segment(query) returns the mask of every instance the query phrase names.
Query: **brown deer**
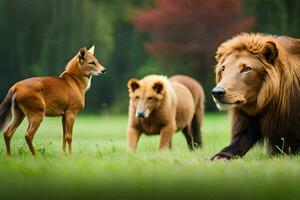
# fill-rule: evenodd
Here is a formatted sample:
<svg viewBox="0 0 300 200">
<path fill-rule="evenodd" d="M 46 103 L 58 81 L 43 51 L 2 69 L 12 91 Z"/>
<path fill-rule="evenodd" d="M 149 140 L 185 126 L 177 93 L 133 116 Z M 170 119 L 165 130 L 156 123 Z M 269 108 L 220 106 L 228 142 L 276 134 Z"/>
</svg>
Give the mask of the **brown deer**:
<svg viewBox="0 0 300 200">
<path fill-rule="evenodd" d="M 89 89 L 92 76 L 104 73 L 106 70 L 98 61 L 94 56 L 94 45 L 88 50 L 85 48 L 80 49 L 79 53 L 70 60 L 66 67 L 65 71 L 58 77 L 37 77 L 26 79 L 16 83 L 9 89 L 8 93 L 0 107 L 0 130 L 4 130 L 4 137 L 8 156 L 10 156 L 10 142 L 14 133 L 26 116 L 28 120 L 28 126 L 25 139 L 32 154 L 35 155 L 36 153 L 32 143 L 35 134 L 45 116 L 62 116 L 63 136 L 63 142 L 62 149 L 65 154 L 66 142 L 68 145 L 70 158 L 72 155 L 72 131 L 74 122 L 77 115 L 84 107 L 85 101 L 85 92 Z"/>
</svg>

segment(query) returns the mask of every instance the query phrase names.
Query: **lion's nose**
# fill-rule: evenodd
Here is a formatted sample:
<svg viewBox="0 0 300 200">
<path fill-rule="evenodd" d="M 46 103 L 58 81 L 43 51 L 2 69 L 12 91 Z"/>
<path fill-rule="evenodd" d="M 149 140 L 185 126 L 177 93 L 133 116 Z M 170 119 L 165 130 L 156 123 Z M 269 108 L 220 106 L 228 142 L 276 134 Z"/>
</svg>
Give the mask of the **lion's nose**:
<svg viewBox="0 0 300 200">
<path fill-rule="evenodd" d="M 221 99 L 223 99 L 226 93 L 225 89 L 221 87 L 217 87 L 219 86 L 215 87 L 214 87 L 212 91 L 212 93 L 213 97 L 220 100 Z"/>
<path fill-rule="evenodd" d="M 142 118 L 146 117 L 145 116 L 145 113 L 143 111 L 139 111 L 137 114 L 137 117 Z"/>
</svg>

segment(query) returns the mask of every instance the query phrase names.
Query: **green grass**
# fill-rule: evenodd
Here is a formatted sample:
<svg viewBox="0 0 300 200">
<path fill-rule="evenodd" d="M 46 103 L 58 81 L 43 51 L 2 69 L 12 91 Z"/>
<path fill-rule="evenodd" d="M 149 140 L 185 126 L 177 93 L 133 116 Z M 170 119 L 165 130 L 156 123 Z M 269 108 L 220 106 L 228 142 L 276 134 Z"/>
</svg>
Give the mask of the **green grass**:
<svg viewBox="0 0 300 200">
<path fill-rule="evenodd" d="M 173 136 L 173 147 L 172 151 L 158 152 L 158 136 L 142 136 L 136 153 L 127 152 L 126 134 L 127 116 L 115 116 L 108 117 L 92 116 L 79 116 L 75 124 L 73 138 L 73 148 L 74 152 L 73 159 L 63 156 L 61 152 L 62 132 L 60 118 L 47 118 L 38 131 L 34 139 L 34 144 L 38 152 L 38 156 L 32 157 L 26 144 L 24 138 L 27 123 L 24 121 L 12 139 L 12 155 L 10 159 L 5 156 L 5 146 L 2 139 L 0 143 L 0 200 L 13 199 L 152 199 L 250 199 L 299 199 L 300 193 L 300 157 L 296 156 L 291 158 L 283 157 L 269 158 L 264 147 L 255 147 L 244 158 L 227 162 L 210 162 L 209 158 L 230 142 L 230 121 L 226 115 L 208 114 L 205 118 L 203 130 L 204 148 L 190 153 L 181 132 Z"/>
</svg>

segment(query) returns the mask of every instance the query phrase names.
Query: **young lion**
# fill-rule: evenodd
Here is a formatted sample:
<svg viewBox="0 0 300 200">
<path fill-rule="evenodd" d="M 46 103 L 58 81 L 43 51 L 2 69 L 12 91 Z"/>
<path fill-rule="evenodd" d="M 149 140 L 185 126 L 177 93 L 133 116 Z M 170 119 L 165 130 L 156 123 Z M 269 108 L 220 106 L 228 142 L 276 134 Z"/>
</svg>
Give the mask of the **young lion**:
<svg viewBox="0 0 300 200">
<path fill-rule="evenodd" d="M 66 143 L 68 143 L 70 157 L 72 154 L 72 132 L 73 126 L 77 113 L 83 109 L 85 100 L 85 92 L 90 86 L 91 76 L 106 72 L 106 68 L 102 67 L 94 56 L 94 46 L 90 49 L 82 48 L 77 55 L 70 60 L 64 72 L 58 77 L 39 77 L 31 78 L 18 82 L 12 86 L 0 107 L 0 130 L 4 130 L 4 136 L 8 157 L 10 154 L 10 141 L 15 131 L 26 116 L 29 123 L 25 138 L 32 154 L 35 155 L 35 150 L 32 143 L 33 138 L 42 121 L 45 116 L 62 116 L 63 130 L 63 150 L 65 153 Z M 9 126 L 5 129 L 5 122 L 9 120 L 10 115 L 12 116 Z"/>
<path fill-rule="evenodd" d="M 201 146 L 201 137 L 200 128 L 203 116 L 204 108 L 204 93 L 202 88 L 198 82 L 189 77 L 181 75 L 174 76 L 169 79 L 163 76 L 155 75 L 150 75 L 143 78 L 142 80 L 132 79 L 128 81 L 128 86 L 130 99 L 129 108 L 128 140 L 128 146 L 131 151 L 135 151 L 141 133 L 146 133 L 147 135 L 160 134 L 160 140 L 159 149 L 171 148 L 171 138 L 174 132 L 182 129 L 185 136 L 189 147 L 192 150 Z"/>
</svg>

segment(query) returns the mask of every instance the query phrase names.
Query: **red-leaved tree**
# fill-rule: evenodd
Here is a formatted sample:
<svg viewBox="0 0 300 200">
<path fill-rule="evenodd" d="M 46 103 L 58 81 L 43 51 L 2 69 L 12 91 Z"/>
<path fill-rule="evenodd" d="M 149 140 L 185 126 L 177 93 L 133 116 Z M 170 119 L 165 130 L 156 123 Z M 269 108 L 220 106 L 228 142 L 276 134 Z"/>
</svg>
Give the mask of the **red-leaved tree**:
<svg viewBox="0 0 300 200">
<path fill-rule="evenodd" d="M 243 6 L 241 0 L 156 0 L 154 8 L 145 9 L 141 11 L 134 17 L 133 21 L 136 29 L 141 32 L 147 32 L 151 33 L 152 37 L 151 41 L 146 43 L 145 47 L 148 52 L 153 55 L 171 55 L 175 54 L 184 55 L 188 55 L 192 60 L 197 62 L 199 58 L 204 56 L 212 58 L 217 46 L 223 41 L 240 32 L 249 31 L 254 21 L 254 17 L 243 17 Z M 200 65 L 204 65 L 202 61 Z"/>
</svg>

